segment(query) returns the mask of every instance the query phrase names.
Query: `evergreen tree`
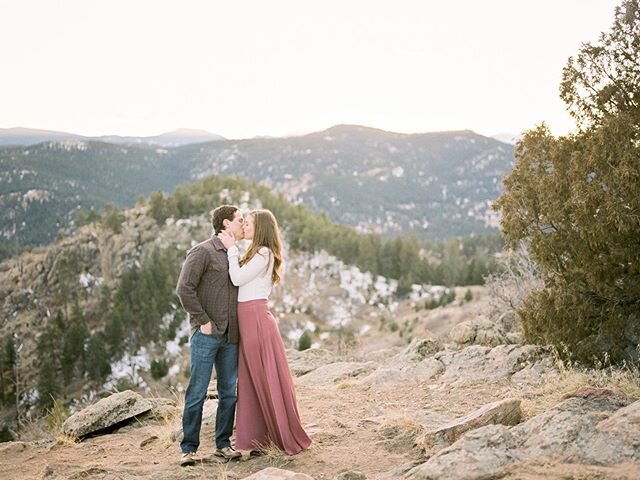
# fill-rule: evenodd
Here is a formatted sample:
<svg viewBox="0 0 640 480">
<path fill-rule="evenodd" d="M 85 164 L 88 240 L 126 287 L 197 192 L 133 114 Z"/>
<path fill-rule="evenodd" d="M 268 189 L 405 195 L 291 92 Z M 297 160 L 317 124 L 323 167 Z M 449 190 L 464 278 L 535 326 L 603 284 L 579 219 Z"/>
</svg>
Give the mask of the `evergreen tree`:
<svg viewBox="0 0 640 480">
<path fill-rule="evenodd" d="M 158 380 L 162 378 L 167 375 L 169 368 L 167 360 L 165 359 L 155 360 L 155 359 L 151 362 L 150 369 L 150 373 L 154 379 Z"/>
<path fill-rule="evenodd" d="M 102 383 L 111 372 L 111 367 L 109 361 L 109 356 L 107 352 L 107 345 L 105 339 L 105 335 L 101 332 L 97 332 L 91 336 L 88 342 L 87 350 L 91 358 L 91 361 L 87 363 L 87 374 L 90 380 L 96 383 Z"/>
<path fill-rule="evenodd" d="M 614 23 L 610 32 L 604 33 L 596 44 L 584 44 L 576 60 L 570 58 L 564 72 L 560 95 L 581 129 L 573 136 L 555 138 L 544 125 L 526 133 L 515 149 L 516 165 L 504 182 L 505 191 L 494 205 L 502 212 L 502 230 L 510 248 L 526 241 L 533 259 L 540 266 L 545 288 L 529 295 L 519 311 L 527 341 L 556 345 L 561 353 L 567 348 L 571 358 L 587 363 L 598 362 L 606 355 L 614 362 L 638 358 L 637 346 L 640 342 L 640 219 L 640 99 L 640 1 L 627 0 L 616 10 Z"/>
<path fill-rule="evenodd" d="M 57 398 L 60 392 L 60 382 L 58 378 L 58 371 L 56 346 L 55 342 L 56 338 L 52 335 L 54 330 L 47 328 L 40 336 L 37 343 L 36 352 L 38 360 L 38 378 L 37 382 L 38 394 L 38 405 L 45 409 L 51 407 L 55 398 Z"/>
<path fill-rule="evenodd" d="M 119 211 L 115 205 L 109 203 L 105 205 L 104 212 L 101 219 L 102 223 L 105 227 L 111 229 L 115 233 L 121 233 L 122 228 L 122 224 L 124 221 L 124 215 Z"/>
<path fill-rule="evenodd" d="M 0 353 L 0 407 L 1 407 L 7 404 L 7 400 L 9 383 L 9 376 L 10 372 L 8 368 L 5 350 L 1 348 Z"/>
<path fill-rule="evenodd" d="M 473 295 L 470 289 L 467 289 L 465 293 L 464 300 L 465 302 L 469 302 L 472 301 L 473 297 Z"/>
<path fill-rule="evenodd" d="M 6 338 L 3 351 L 3 385 L 4 383 L 3 391 L 4 405 L 10 405 L 15 402 L 16 388 L 15 368 L 16 358 L 16 354 L 14 341 L 12 335 L 8 335 Z"/>
<path fill-rule="evenodd" d="M 79 305 L 76 300 L 72 308 L 71 318 L 69 324 L 63 337 L 63 343 L 61 361 L 63 379 L 67 386 L 75 376 L 82 378 L 85 372 L 86 360 L 85 343 L 89 335 L 83 313 Z"/>
<path fill-rule="evenodd" d="M 152 218 L 154 218 L 159 225 L 164 224 L 165 221 L 170 215 L 169 207 L 168 202 L 162 192 L 156 191 L 151 194 L 149 200 L 150 214 Z M 176 190 L 176 194 L 178 193 Z"/>
<path fill-rule="evenodd" d="M 443 267 L 443 280 L 445 285 L 452 287 L 461 282 L 459 280 L 463 278 L 464 262 L 462 255 L 461 242 L 457 239 L 451 239 L 446 242 L 442 263 Z"/>
</svg>

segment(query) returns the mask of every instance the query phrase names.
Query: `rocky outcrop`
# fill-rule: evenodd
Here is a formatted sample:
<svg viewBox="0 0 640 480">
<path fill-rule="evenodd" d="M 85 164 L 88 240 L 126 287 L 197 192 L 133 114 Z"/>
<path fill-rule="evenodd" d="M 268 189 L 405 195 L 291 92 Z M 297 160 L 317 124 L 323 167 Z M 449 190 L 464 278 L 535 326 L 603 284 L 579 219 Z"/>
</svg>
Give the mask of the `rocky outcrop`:
<svg viewBox="0 0 640 480">
<path fill-rule="evenodd" d="M 153 406 L 152 403 L 146 400 L 140 395 L 132 391 L 128 390 L 107 397 L 71 416 L 64 422 L 63 427 L 64 433 L 72 437 L 81 438 L 94 433 L 102 431 L 126 421 L 151 410 Z"/>
<path fill-rule="evenodd" d="M 425 463 L 414 468 L 407 473 L 407 478 L 418 480 L 473 480 L 498 478 L 498 474 L 507 463 L 519 459 L 511 453 L 517 446 L 516 440 L 507 427 L 502 425 L 490 425 L 479 429 L 471 431 L 453 445 L 441 451 Z"/>
<path fill-rule="evenodd" d="M 450 385 L 457 386 L 467 383 L 493 381 L 510 378 L 515 373 L 539 361 L 546 356 L 546 350 L 542 347 L 531 345 L 500 345 L 493 348 L 477 345 L 473 345 L 458 351 L 448 350 L 436 353 L 433 358 L 439 360 L 446 368 L 440 380 L 450 382 Z"/>
<path fill-rule="evenodd" d="M 295 376 L 299 376 L 310 372 L 320 367 L 337 361 L 338 359 L 335 353 L 321 348 L 315 348 L 301 351 L 290 349 L 287 350 L 287 355 L 289 362 L 290 369 Z"/>
<path fill-rule="evenodd" d="M 337 362 L 320 367 L 306 374 L 299 377 L 299 382 L 304 385 L 314 386 L 325 385 L 331 385 L 344 380 L 353 379 L 359 376 L 368 374 L 375 369 L 376 364 L 372 362 L 363 363 L 361 362 Z"/>
<path fill-rule="evenodd" d="M 483 316 L 478 316 L 475 319 L 464 321 L 453 327 L 449 335 L 450 339 L 455 343 L 461 345 L 470 345 L 474 344 L 492 347 L 511 343 L 508 338 L 504 330 L 496 323 Z"/>
<path fill-rule="evenodd" d="M 245 478 L 245 480 L 313 480 L 313 477 L 302 473 L 298 473 L 273 467 L 270 467 L 259 471 Z"/>
<path fill-rule="evenodd" d="M 475 479 L 498 478 L 505 475 L 507 471 L 517 471 L 520 462 L 566 462 L 583 466 L 624 465 L 630 475 L 619 478 L 638 478 L 631 475 L 640 464 L 640 403 L 619 392 L 605 389 L 586 388 L 576 392 L 551 409 L 521 424 L 511 428 L 501 425 L 490 425 L 470 431 L 454 444 L 436 454 L 423 464 L 414 468 L 407 473 L 408 478 L 420 480 L 435 479 Z"/>
<path fill-rule="evenodd" d="M 416 439 L 417 445 L 427 453 L 435 450 L 440 449 L 453 443 L 461 437 L 465 432 L 491 424 L 499 424 L 512 426 L 517 425 L 521 419 L 520 399 L 508 399 L 489 404 L 463 417 L 457 419 L 436 429 L 427 432 Z"/>
<path fill-rule="evenodd" d="M 404 351 L 388 360 L 386 363 L 389 368 L 396 368 L 400 370 L 412 370 L 421 362 L 431 357 L 438 352 L 442 351 L 444 347 L 440 342 L 435 339 L 427 338 L 421 339 L 413 339 L 410 344 L 406 347 Z"/>
</svg>

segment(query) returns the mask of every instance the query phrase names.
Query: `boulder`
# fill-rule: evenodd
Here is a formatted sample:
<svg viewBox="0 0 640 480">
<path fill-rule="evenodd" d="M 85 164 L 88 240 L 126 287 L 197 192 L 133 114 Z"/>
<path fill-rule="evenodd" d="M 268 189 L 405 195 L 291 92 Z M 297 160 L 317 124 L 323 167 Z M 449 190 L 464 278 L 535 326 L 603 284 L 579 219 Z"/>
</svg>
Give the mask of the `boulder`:
<svg viewBox="0 0 640 480">
<path fill-rule="evenodd" d="M 493 347 L 510 343 L 504 330 L 496 323 L 483 316 L 479 316 L 475 319 L 462 322 L 453 327 L 449 335 L 452 341 L 461 345 L 468 345 L 475 344 Z"/>
<path fill-rule="evenodd" d="M 335 477 L 335 480 L 366 480 L 367 478 L 365 474 L 363 472 L 355 470 L 350 470 L 352 471 L 343 472 L 339 474 Z"/>
<path fill-rule="evenodd" d="M 318 348 L 313 350 L 313 348 L 300 351 L 292 349 L 287 350 L 287 356 L 292 374 L 296 376 L 300 376 L 310 372 L 321 366 L 333 363 L 337 361 L 336 354 L 327 350 Z"/>
<path fill-rule="evenodd" d="M 313 480 L 313 477 L 302 473 L 298 473 L 273 467 L 270 467 L 259 471 L 249 476 L 245 477 L 245 480 Z"/>
<path fill-rule="evenodd" d="M 429 338 L 423 339 L 414 339 L 405 349 L 405 350 L 389 359 L 386 363 L 387 367 L 397 368 L 401 370 L 411 370 L 419 363 L 439 352 L 444 349 L 444 346 L 437 340 Z"/>
<path fill-rule="evenodd" d="M 70 416 L 63 424 L 63 430 L 65 434 L 73 437 L 80 438 L 107 429 L 148 411 L 152 409 L 152 404 L 140 395 L 130 390 L 126 390 L 109 396 L 86 408 Z"/>
<path fill-rule="evenodd" d="M 415 379 L 410 373 L 394 369 L 384 368 L 380 368 L 361 378 L 357 382 L 363 385 L 367 385 L 377 391 L 396 388 L 399 383 L 406 383 Z"/>
<path fill-rule="evenodd" d="M 640 460 L 640 402 L 633 400 L 621 392 L 599 388 L 585 388 L 575 392 L 559 404 L 547 411 L 514 428 L 512 432 L 519 439 L 520 448 L 526 457 L 548 456 L 552 451 L 555 455 L 568 458 L 577 463 L 608 465 L 628 460 Z"/>
<path fill-rule="evenodd" d="M 363 363 L 357 362 L 336 362 L 331 364 L 320 367 L 306 374 L 299 377 L 299 382 L 304 385 L 313 386 L 332 385 L 340 381 L 368 374 L 374 370 L 376 364 L 372 362 Z"/>
<path fill-rule="evenodd" d="M 509 463 L 518 459 L 515 453 L 517 442 L 507 426 L 501 425 L 489 425 L 469 432 L 458 441 L 449 447 L 439 452 L 423 464 L 419 465 L 408 472 L 405 477 L 415 480 L 473 480 L 499 478 L 503 467 Z"/>
<path fill-rule="evenodd" d="M 509 472 L 517 472 L 520 464 L 524 469 L 536 464 L 566 463 L 573 465 L 576 471 L 589 471 L 590 467 L 606 466 L 611 467 L 620 466 L 621 471 L 637 472 L 640 465 L 640 401 L 632 399 L 623 393 L 601 388 L 584 388 L 566 397 L 561 403 L 523 423 L 511 428 L 501 425 L 489 425 L 468 432 L 452 445 L 438 452 L 427 461 L 408 472 L 407 477 L 415 479 L 472 479 L 501 478 Z M 615 478 L 638 478 L 631 475 L 620 476 Z"/>
<path fill-rule="evenodd" d="M 478 345 L 471 345 L 459 351 L 445 351 L 439 352 L 432 357 L 443 363 L 445 369 L 440 380 L 449 382 L 453 387 L 469 383 L 491 381 L 509 378 L 515 373 L 526 367 L 534 364 L 545 356 L 545 349 L 539 346 L 531 345 L 500 345 L 494 348 Z"/>
<path fill-rule="evenodd" d="M 454 420 L 444 425 L 432 430 L 428 431 L 416 439 L 416 444 L 426 452 L 445 447 L 453 443 L 461 437 L 467 431 L 491 424 L 515 425 L 519 423 L 522 415 L 520 407 L 521 400 L 515 399 L 507 399 L 486 405 L 475 411 L 463 417 Z"/>
</svg>

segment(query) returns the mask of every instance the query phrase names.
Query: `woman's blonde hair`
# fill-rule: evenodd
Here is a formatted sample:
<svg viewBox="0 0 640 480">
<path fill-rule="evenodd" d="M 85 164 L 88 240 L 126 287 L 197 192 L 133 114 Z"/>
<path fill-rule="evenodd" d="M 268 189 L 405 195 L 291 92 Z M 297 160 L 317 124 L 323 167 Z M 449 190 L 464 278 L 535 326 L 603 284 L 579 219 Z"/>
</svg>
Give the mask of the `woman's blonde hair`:
<svg viewBox="0 0 640 480">
<path fill-rule="evenodd" d="M 251 211 L 248 215 L 252 216 L 254 220 L 254 233 L 252 241 L 248 249 L 239 263 L 242 265 L 249 261 L 262 247 L 267 247 L 274 256 L 274 265 L 272 275 L 272 280 L 274 284 L 278 283 L 281 278 L 280 272 L 282 263 L 282 243 L 279 228 L 275 217 L 272 212 L 266 209 L 259 209 Z"/>
</svg>

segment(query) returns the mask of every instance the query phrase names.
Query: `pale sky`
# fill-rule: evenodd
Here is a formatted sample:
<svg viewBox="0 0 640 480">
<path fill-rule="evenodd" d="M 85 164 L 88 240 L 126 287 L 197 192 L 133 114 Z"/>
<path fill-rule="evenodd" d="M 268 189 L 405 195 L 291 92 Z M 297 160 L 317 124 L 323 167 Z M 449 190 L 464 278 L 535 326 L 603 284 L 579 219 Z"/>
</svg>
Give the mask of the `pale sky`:
<svg viewBox="0 0 640 480">
<path fill-rule="evenodd" d="M 595 40 L 612 25 L 614 9 L 623 0 L 226 0 L 0 0 L 0 129 L 19 126 L 64 131 L 86 135 L 154 135 L 180 128 L 204 129 L 233 139 L 261 135 L 278 136 L 308 133 L 346 122 L 406 133 L 470 129 L 482 134 L 518 133 L 545 121 L 556 135 L 576 129 L 558 95 L 562 69 L 568 57 L 577 54 L 581 43 Z"/>
</svg>

